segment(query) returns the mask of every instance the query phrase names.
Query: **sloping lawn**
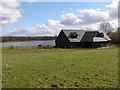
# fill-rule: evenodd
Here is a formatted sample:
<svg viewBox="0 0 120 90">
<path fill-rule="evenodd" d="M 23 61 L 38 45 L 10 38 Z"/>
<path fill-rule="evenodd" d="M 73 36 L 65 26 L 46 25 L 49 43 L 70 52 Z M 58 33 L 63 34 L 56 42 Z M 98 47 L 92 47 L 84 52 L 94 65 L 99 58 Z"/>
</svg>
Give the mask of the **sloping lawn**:
<svg viewBox="0 0 120 90">
<path fill-rule="evenodd" d="M 3 48 L 3 58 L 2 62 L 3 76 L 3 88 L 41 88 L 39 87 L 46 88 L 56 87 L 73 88 L 113 88 L 118 86 L 118 48 L 116 47 L 110 47 L 112 48 L 92 49 L 42 49 L 15 49 Z"/>
</svg>

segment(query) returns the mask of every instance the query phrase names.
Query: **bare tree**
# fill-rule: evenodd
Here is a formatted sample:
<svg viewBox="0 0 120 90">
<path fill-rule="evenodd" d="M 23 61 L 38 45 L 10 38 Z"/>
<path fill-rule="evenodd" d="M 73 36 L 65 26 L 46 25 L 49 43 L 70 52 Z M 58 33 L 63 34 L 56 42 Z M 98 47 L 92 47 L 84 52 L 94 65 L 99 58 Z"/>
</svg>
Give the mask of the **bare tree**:
<svg viewBox="0 0 120 90">
<path fill-rule="evenodd" d="M 105 32 L 106 33 L 112 32 L 113 30 L 112 25 L 108 22 L 102 22 L 99 27 L 99 29 Z"/>
</svg>

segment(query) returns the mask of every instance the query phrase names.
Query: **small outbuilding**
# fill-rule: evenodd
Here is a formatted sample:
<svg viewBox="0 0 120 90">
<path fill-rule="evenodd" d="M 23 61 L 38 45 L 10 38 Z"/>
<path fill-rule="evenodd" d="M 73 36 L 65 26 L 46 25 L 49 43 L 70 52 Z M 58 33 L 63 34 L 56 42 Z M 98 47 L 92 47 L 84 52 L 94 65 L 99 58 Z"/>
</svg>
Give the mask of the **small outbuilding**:
<svg viewBox="0 0 120 90">
<path fill-rule="evenodd" d="M 95 31 L 79 30 L 74 30 L 62 29 L 55 41 L 55 47 L 60 48 L 76 48 L 81 47 L 86 48 L 90 48 L 95 47 L 93 48 L 102 47 L 108 46 L 111 42 L 111 39 L 103 32 L 99 31 Z"/>
</svg>

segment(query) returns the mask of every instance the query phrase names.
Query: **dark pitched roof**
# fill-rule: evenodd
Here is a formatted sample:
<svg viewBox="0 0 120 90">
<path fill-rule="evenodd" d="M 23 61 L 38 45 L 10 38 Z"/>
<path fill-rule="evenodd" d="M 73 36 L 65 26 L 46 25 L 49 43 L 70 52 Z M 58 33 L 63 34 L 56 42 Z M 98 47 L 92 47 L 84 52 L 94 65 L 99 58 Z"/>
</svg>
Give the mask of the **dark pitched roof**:
<svg viewBox="0 0 120 90">
<path fill-rule="evenodd" d="M 84 30 L 80 30 L 66 29 L 62 29 L 62 30 L 70 42 L 79 42 L 84 41 L 82 42 L 86 41 L 87 38 L 88 40 L 87 41 L 89 42 L 89 39 L 92 34 L 93 33 L 103 33 L 104 35 L 104 37 L 92 37 L 93 40 L 91 41 L 96 42 L 100 42 L 107 41 L 111 41 L 111 40 L 104 32 L 98 31 L 92 31 Z M 71 38 L 68 36 L 72 33 L 77 33 L 78 36 L 75 38 Z M 85 37 L 85 33 L 88 33 L 86 38 L 84 39 L 83 37 Z"/>
</svg>

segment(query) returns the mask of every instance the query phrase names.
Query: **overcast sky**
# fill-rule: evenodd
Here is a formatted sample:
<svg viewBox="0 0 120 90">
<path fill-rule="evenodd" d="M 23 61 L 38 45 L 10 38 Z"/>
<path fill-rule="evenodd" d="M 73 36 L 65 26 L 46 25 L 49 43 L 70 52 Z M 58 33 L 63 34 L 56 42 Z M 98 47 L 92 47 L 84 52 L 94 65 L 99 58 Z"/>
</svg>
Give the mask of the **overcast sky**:
<svg viewBox="0 0 120 90">
<path fill-rule="evenodd" d="M 35 2 L 35 0 L 26 0 L 26 2 L 19 2 L 15 0 L 9 0 L 5 1 L 5 0 L 0 4 L 0 12 L 2 12 L 2 14 L 0 16 L 2 19 L 0 21 L 0 26 L 2 30 L 2 34 L 1 32 L 0 35 L 5 35 L 24 36 L 30 36 L 53 35 L 57 35 L 60 31 L 61 29 L 66 28 L 71 28 L 83 30 L 95 30 L 99 29 L 99 25 L 101 22 L 108 21 L 112 24 L 113 28 L 117 28 L 118 24 L 118 0 L 114 0 L 110 2 Z"/>
</svg>

